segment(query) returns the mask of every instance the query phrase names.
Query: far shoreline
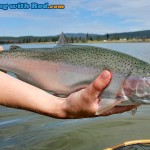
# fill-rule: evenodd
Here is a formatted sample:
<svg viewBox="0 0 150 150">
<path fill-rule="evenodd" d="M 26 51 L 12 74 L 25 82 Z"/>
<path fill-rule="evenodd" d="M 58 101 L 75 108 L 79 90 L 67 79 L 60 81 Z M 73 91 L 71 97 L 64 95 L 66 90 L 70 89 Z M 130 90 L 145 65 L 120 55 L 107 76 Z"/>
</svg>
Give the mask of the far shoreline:
<svg viewBox="0 0 150 150">
<path fill-rule="evenodd" d="M 138 41 L 138 39 L 126 40 L 122 39 L 124 40 L 100 40 L 102 41 L 92 40 L 94 41 L 89 40 L 85 42 L 79 42 L 69 43 L 72 44 L 94 44 L 94 43 L 98 44 L 98 43 L 102 44 L 106 44 L 109 43 L 107 44 L 112 43 L 150 43 L 150 39 L 144 40 L 139 39 Z M 1 43 L 0 45 L 4 45 L 9 44 L 10 45 L 25 44 L 57 44 L 57 42 L 32 42 L 30 43 Z"/>
</svg>

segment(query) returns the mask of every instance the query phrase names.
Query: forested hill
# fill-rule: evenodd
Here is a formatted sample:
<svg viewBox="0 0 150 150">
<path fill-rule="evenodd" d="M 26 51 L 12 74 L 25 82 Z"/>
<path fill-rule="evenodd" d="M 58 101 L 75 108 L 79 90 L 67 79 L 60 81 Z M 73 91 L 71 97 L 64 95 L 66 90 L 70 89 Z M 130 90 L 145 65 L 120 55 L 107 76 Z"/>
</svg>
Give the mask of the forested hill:
<svg viewBox="0 0 150 150">
<path fill-rule="evenodd" d="M 128 40 L 133 39 L 139 39 L 141 40 L 150 39 L 150 30 L 146 30 L 142 31 L 131 32 L 115 33 L 107 33 L 103 35 L 98 34 L 82 33 L 65 33 L 66 36 L 69 42 L 84 42 L 96 40 L 98 41 L 105 40 L 117 40 L 124 39 Z M 30 36 L 12 37 L 3 37 L 3 35 L 1 35 L 0 38 L 0 44 L 7 43 L 25 43 L 42 42 L 54 42 L 58 41 L 59 35 L 49 36 Z"/>
<path fill-rule="evenodd" d="M 146 31 L 142 31 L 130 32 L 116 33 L 110 34 L 110 37 L 114 37 L 125 38 L 150 38 L 150 30 L 144 30 Z"/>
<path fill-rule="evenodd" d="M 112 34 L 107 33 L 103 35 L 94 34 L 90 34 L 88 35 L 94 37 L 92 38 L 96 38 L 98 37 L 103 39 L 107 38 L 108 35 L 110 39 L 111 37 L 112 39 L 115 38 L 150 38 L 150 30 L 145 30 L 143 31 L 129 32 L 115 33 L 110 33 Z M 77 38 L 82 37 L 86 37 L 87 35 L 88 34 L 79 33 L 73 34 L 75 33 L 68 33 L 64 35 L 67 35 L 65 36 L 72 37 L 79 37 Z"/>
</svg>

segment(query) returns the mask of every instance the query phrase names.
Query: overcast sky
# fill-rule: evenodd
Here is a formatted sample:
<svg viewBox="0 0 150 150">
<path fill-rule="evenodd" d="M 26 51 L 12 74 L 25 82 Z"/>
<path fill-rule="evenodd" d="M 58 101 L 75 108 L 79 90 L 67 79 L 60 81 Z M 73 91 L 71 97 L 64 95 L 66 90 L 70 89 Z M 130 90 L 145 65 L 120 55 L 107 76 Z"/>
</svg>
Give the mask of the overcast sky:
<svg viewBox="0 0 150 150">
<path fill-rule="evenodd" d="M 110 33 L 123 32 L 143 30 L 150 30 L 150 0 L 32 0 L 27 0 L 23 1 L 15 0 L 1 0 L 0 4 L 15 4 L 19 2 L 27 2 L 30 4 L 33 2 L 37 2 L 41 4 L 48 2 L 50 5 L 55 4 L 64 4 L 66 9 L 56 10 L 48 9 L 44 10 L 38 9 L 26 9 L 28 10 L 19 9 L 11 10 L 13 9 L 4 10 L 0 9 L 0 36 L 17 36 L 30 35 L 39 36 L 56 35 L 61 33 L 59 32 L 72 33 L 88 33 L 103 34 Z"/>
</svg>

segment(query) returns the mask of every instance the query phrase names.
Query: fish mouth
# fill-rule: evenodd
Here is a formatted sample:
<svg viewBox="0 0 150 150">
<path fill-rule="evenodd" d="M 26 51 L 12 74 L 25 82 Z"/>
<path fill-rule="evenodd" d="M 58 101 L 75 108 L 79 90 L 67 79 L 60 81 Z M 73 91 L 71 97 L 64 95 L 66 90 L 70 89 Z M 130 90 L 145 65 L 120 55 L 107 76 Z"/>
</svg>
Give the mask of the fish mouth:
<svg viewBox="0 0 150 150">
<path fill-rule="evenodd" d="M 124 81 L 123 86 L 123 88 L 122 86 L 125 96 L 127 97 L 133 102 L 136 104 L 150 104 L 150 77 L 142 77 L 144 78 L 138 77 L 136 77 L 132 76 L 134 77 L 129 77 Z"/>
</svg>

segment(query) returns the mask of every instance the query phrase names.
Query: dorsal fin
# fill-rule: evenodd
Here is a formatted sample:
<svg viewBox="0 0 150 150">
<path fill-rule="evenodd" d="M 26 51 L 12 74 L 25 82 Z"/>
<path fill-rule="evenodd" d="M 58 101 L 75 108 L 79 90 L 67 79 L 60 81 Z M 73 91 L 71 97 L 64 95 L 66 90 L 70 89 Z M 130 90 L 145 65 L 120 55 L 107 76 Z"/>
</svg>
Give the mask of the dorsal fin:
<svg viewBox="0 0 150 150">
<path fill-rule="evenodd" d="M 10 50 L 22 49 L 21 48 L 21 47 L 16 45 L 11 45 L 9 49 Z"/>
<path fill-rule="evenodd" d="M 57 46 L 61 46 L 68 45 L 69 44 L 66 37 L 65 36 L 63 32 L 61 32 L 57 45 Z"/>
</svg>

